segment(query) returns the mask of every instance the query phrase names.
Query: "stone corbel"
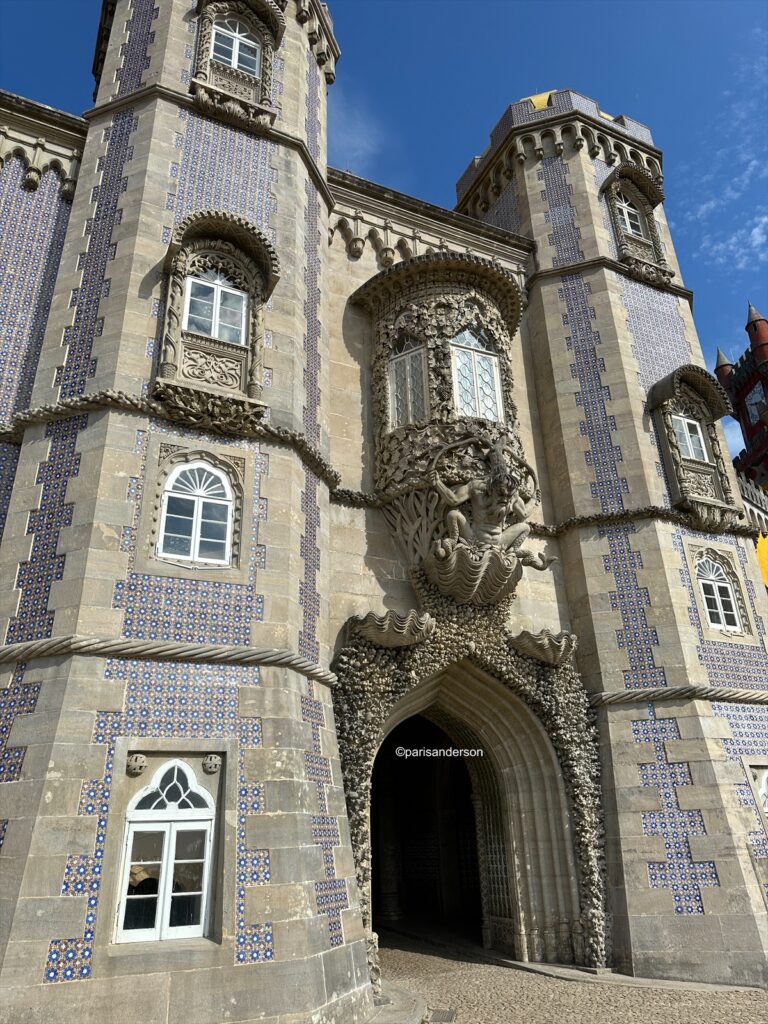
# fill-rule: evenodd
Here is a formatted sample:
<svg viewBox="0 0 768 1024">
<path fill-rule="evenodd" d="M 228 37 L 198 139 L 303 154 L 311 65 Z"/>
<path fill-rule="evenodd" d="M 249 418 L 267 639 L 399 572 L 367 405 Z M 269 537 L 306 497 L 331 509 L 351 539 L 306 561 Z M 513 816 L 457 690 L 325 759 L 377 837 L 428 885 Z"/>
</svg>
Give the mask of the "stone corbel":
<svg viewBox="0 0 768 1024">
<path fill-rule="evenodd" d="M 373 227 L 369 230 L 368 235 L 381 265 L 385 268 L 392 266 L 395 260 L 396 253 L 390 242 L 390 232 L 392 225 L 390 221 L 385 221 L 383 228 L 384 234 L 382 235 L 377 228 Z"/>
<path fill-rule="evenodd" d="M 39 137 L 35 143 L 33 153 L 23 179 L 23 187 L 29 191 L 35 191 L 39 186 L 42 176 L 42 163 L 41 158 L 45 145 L 45 139 Z"/>
<path fill-rule="evenodd" d="M 74 197 L 77 178 L 78 178 L 81 155 L 80 151 L 73 151 L 68 168 L 61 186 L 60 194 L 62 199 L 66 202 L 71 203 Z"/>
<path fill-rule="evenodd" d="M 365 246 L 365 238 L 361 236 L 360 225 L 362 218 L 362 212 L 356 209 L 351 220 L 347 217 L 343 217 L 338 221 L 337 226 L 345 241 L 348 254 L 352 259 L 358 259 L 363 253 Z"/>
</svg>

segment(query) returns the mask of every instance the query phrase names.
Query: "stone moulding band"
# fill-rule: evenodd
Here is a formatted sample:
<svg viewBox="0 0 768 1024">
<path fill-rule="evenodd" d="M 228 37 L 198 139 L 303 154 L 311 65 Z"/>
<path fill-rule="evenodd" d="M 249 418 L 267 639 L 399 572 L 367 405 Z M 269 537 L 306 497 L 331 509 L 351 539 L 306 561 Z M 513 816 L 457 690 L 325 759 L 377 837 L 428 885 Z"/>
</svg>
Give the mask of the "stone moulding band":
<svg viewBox="0 0 768 1024">
<path fill-rule="evenodd" d="M 32 424 L 45 423 L 79 413 L 114 408 L 122 411 L 157 417 L 174 422 L 182 422 L 179 415 L 169 416 L 169 409 L 163 402 L 113 389 L 63 399 L 51 404 L 18 413 L 10 426 L 0 432 L 0 443 L 21 443 L 24 428 Z M 357 508 L 382 508 L 396 498 L 400 492 L 374 493 L 340 487 L 341 476 L 318 449 L 301 433 L 254 419 L 251 423 L 235 432 L 235 436 L 261 439 L 292 448 L 311 471 L 329 487 L 331 503 Z M 660 506 L 647 506 L 613 513 L 598 513 L 571 517 L 558 524 L 531 523 L 533 536 L 558 537 L 570 530 L 585 527 L 611 526 L 640 519 L 648 519 L 671 522 L 702 533 L 693 516 L 688 513 Z M 756 539 L 760 531 L 747 523 L 717 532 Z M 233 431 L 218 428 L 216 423 L 188 422 L 184 425 L 228 435 Z"/>
<path fill-rule="evenodd" d="M 690 699 L 764 705 L 768 705 L 768 689 L 743 689 L 727 687 L 711 687 L 704 684 L 691 684 L 686 686 L 641 689 L 591 694 L 589 700 L 592 707 L 638 704 Z"/>
<path fill-rule="evenodd" d="M 288 650 L 259 647 L 119 639 L 114 640 L 74 635 L 22 642 L 0 648 L 0 664 L 26 662 L 34 659 L 67 655 L 114 657 L 137 660 L 176 661 L 213 664 L 274 666 L 290 668 L 306 677 L 330 686 L 336 682 L 336 675 Z"/>
</svg>

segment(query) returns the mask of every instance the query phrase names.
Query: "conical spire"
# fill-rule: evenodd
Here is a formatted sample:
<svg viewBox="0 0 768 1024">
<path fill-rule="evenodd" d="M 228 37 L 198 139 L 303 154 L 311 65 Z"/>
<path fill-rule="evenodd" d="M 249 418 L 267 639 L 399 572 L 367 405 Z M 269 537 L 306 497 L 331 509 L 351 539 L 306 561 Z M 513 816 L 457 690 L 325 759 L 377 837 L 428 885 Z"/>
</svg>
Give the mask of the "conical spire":
<svg viewBox="0 0 768 1024">
<path fill-rule="evenodd" d="M 765 319 L 756 309 L 750 302 L 748 305 L 748 314 L 747 325 L 759 320 L 763 320 Z"/>
<path fill-rule="evenodd" d="M 733 366 L 732 361 L 726 357 L 719 347 L 717 349 L 717 355 L 715 367 L 716 369 L 727 366 Z"/>
</svg>

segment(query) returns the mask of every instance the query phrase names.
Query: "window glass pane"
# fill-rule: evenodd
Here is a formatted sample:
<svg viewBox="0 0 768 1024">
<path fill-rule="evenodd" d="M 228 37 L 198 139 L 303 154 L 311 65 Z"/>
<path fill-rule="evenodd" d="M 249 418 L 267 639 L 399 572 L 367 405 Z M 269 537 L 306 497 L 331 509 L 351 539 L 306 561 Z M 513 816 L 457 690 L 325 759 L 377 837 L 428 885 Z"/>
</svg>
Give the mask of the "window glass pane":
<svg viewBox="0 0 768 1024">
<path fill-rule="evenodd" d="M 239 49 L 238 60 L 238 68 L 247 73 L 255 76 L 258 70 L 259 52 L 257 47 L 241 41 Z"/>
<path fill-rule="evenodd" d="M 410 393 L 411 417 L 414 422 L 426 419 L 427 414 L 424 383 L 423 362 L 421 351 L 410 354 L 407 358 L 410 381 Z"/>
<path fill-rule="evenodd" d="M 396 359 L 392 365 L 392 376 L 394 415 L 394 425 L 399 426 L 409 422 L 409 410 L 407 380 L 407 370 L 406 359 Z"/>
<path fill-rule="evenodd" d="M 169 515 L 166 516 L 165 527 L 166 535 L 185 537 L 190 537 L 192 534 L 192 519 Z"/>
<path fill-rule="evenodd" d="M 220 300 L 220 314 L 222 317 L 227 310 L 230 314 L 227 319 L 229 323 L 238 322 L 241 316 L 244 305 L 245 296 L 241 293 L 222 290 Z"/>
<path fill-rule="evenodd" d="M 188 498 L 178 497 L 174 495 L 169 495 L 167 502 L 167 510 L 170 515 L 181 517 L 192 518 L 194 514 L 194 501 Z"/>
<path fill-rule="evenodd" d="M 163 539 L 162 554 L 182 556 L 187 557 L 191 555 L 191 538 L 179 537 L 166 534 Z M 143 806 L 143 802 L 139 806 Z"/>
<path fill-rule="evenodd" d="M 223 340 L 235 344 L 243 344 L 242 328 L 238 326 L 229 326 L 220 322 L 216 335 L 219 340 Z"/>
<path fill-rule="evenodd" d="M 190 283 L 190 299 L 208 303 L 213 303 L 214 297 L 214 288 L 213 286 L 191 278 Z"/>
<path fill-rule="evenodd" d="M 131 863 L 150 862 L 156 862 L 161 860 L 165 836 L 165 832 L 134 832 L 131 854 Z"/>
<path fill-rule="evenodd" d="M 212 335 L 212 319 L 199 316 L 194 316 L 190 313 L 187 319 L 186 329 L 193 332 L 210 336 Z"/>
<path fill-rule="evenodd" d="M 155 927 L 157 912 L 157 896 L 133 898 L 129 896 L 126 900 L 125 909 L 122 928 L 126 931 L 142 929 L 151 929 Z"/>
<path fill-rule="evenodd" d="M 224 561 L 226 553 L 226 545 L 224 541 L 212 540 L 201 538 L 198 549 L 199 557 L 202 558 L 220 561 Z"/>
<path fill-rule="evenodd" d="M 477 404 L 471 352 L 456 348 L 453 353 L 456 360 L 456 369 L 457 387 L 456 404 L 460 415 L 477 416 Z"/>
<path fill-rule="evenodd" d="M 213 54 L 214 58 L 223 62 L 231 65 L 233 60 L 234 40 L 219 31 L 214 32 Z"/>
<path fill-rule="evenodd" d="M 686 421 L 687 430 L 689 435 L 692 457 L 700 461 L 707 461 L 705 452 L 702 441 L 700 430 L 697 424 L 691 421 Z"/>
<path fill-rule="evenodd" d="M 175 860 L 187 860 L 204 859 L 205 849 L 206 830 L 179 830 L 176 835 L 175 852 Z"/>
<path fill-rule="evenodd" d="M 201 520 L 201 539 L 220 541 L 226 541 L 227 531 L 227 524 L 224 522 L 213 522 Z"/>
<path fill-rule="evenodd" d="M 685 457 L 691 457 L 688 433 L 685 428 L 685 422 L 681 416 L 672 416 L 672 422 L 676 437 L 681 453 Z"/>
<path fill-rule="evenodd" d="M 169 924 L 170 928 L 195 926 L 201 924 L 202 895 L 172 895 Z"/>
<path fill-rule="evenodd" d="M 477 383 L 478 382 L 480 415 L 488 419 L 499 420 L 499 414 L 494 367 L 495 359 L 486 355 L 477 354 L 476 359 Z"/>
<path fill-rule="evenodd" d="M 202 504 L 202 518 L 207 521 L 216 522 L 227 522 L 229 517 L 229 505 L 221 503 L 204 501 Z"/>
</svg>

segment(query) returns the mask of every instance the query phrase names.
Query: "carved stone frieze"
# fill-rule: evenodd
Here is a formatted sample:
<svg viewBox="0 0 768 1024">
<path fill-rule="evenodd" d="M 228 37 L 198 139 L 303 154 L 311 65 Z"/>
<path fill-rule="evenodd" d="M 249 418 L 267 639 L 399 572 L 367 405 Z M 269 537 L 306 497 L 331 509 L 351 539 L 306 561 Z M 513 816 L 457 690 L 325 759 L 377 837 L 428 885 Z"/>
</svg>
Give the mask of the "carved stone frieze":
<svg viewBox="0 0 768 1024">
<path fill-rule="evenodd" d="M 526 630 L 514 635 L 508 635 L 508 643 L 517 650 L 529 657 L 553 666 L 558 666 L 566 663 L 577 648 L 577 638 L 574 634 L 564 631 L 556 633 L 546 628 L 537 633 L 532 633 Z"/>
<path fill-rule="evenodd" d="M 242 389 L 243 364 L 242 360 L 228 358 L 203 349 L 191 347 L 185 340 L 181 369 L 181 376 L 188 379 L 227 389 Z"/>
<path fill-rule="evenodd" d="M 152 387 L 152 398 L 162 404 L 164 413 L 170 421 L 217 433 L 246 435 L 255 430 L 263 419 L 266 410 L 263 405 L 244 399 L 209 393 L 190 387 L 185 387 L 175 382 L 157 379 Z"/>
<path fill-rule="evenodd" d="M 393 611 L 388 611 L 381 616 L 371 611 L 364 616 L 354 616 L 347 624 L 348 635 L 358 635 L 375 646 L 389 648 L 409 647 L 422 642 L 433 635 L 435 628 L 435 621 L 431 615 L 411 609 L 407 614 L 403 615 Z"/>
</svg>

